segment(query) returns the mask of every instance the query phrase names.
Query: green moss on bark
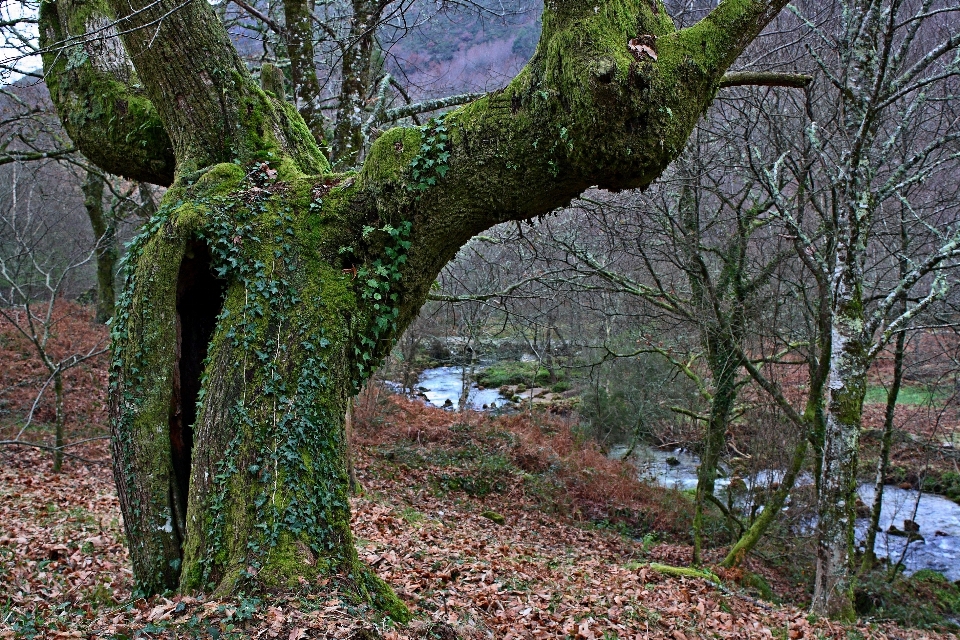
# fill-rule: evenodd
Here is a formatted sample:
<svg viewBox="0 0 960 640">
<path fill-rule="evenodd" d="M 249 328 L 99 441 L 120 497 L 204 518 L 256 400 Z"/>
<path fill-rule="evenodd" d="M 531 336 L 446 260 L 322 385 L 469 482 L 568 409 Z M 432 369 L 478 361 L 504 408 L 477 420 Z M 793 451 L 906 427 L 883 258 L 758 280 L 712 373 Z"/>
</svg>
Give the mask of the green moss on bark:
<svg viewBox="0 0 960 640">
<path fill-rule="evenodd" d="M 173 181 L 174 157 L 170 140 L 155 109 L 141 88 L 136 88 L 137 78 L 129 61 L 120 49 L 112 50 L 109 45 L 120 46 L 115 27 L 108 27 L 113 21 L 113 13 L 105 2 L 45 1 L 40 5 L 40 35 L 46 83 L 61 120 L 71 138 L 87 158 L 106 171 L 135 180 L 168 186 Z M 104 29 L 106 38 L 62 49 L 57 46 L 68 38 L 84 38 L 90 27 Z"/>
<path fill-rule="evenodd" d="M 116 407 L 117 424 L 130 434 L 119 441 L 118 458 L 127 462 L 129 483 L 155 482 L 154 493 L 169 500 L 170 454 L 165 428 L 170 409 L 175 340 L 173 313 L 164 325 L 154 315 L 161 309 L 174 311 L 179 266 L 187 244 L 201 242 L 211 249 L 212 267 L 225 282 L 224 302 L 207 353 L 195 430 L 189 502 L 182 539 L 173 539 L 180 584 L 171 586 L 173 569 L 156 580 L 140 580 L 144 589 L 212 590 L 223 595 L 244 586 L 271 588 L 326 576 L 355 586 L 349 592 L 401 621 L 409 615 L 387 586 L 373 576 L 357 557 L 350 530 L 343 415 L 356 372 L 353 348 L 357 332 L 367 331 L 373 317 L 357 306 L 358 292 L 351 274 L 343 273 L 336 250 L 319 251 L 310 239 L 335 234 L 344 217 L 319 215 L 314 206 L 318 180 L 286 168 L 290 181 L 279 180 L 280 172 L 262 163 L 248 168 L 223 163 L 200 173 L 194 184 L 170 190 L 158 219 L 131 248 L 132 272 L 117 344 L 117 395 L 129 399 L 123 411 Z M 173 507 L 156 501 L 146 507 L 131 504 L 129 510 L 161 515 Z M 149 455 L 134 455 L 145 444 L 142 423 L 151 425 L 154 445 Z M 148 575 L 155 558 L 146 553 L 138 562 L 138 578 Z M 341 184 L 326 191 L 336 203 L 335 191 L 350 191 L 350 185 Z M 145 467 L 149 458 L 165 469 L 165 476 Z M 152 333 L 137 332 L 135 324 L 150 325 Z"/>
<path fill-rule="evenodd" d="M 153 233 L 134 244 L 135 259 L 128 267 L 126 290 L 119 302 L 113 328 L 111 382 L 111 407 L 115 472 L 137 584 L 143 591 L 154 592 L 172 588 L 176 583 L 179 573 L 181 533 L 176 526 L 169 434 L 167 430 L 175 355 L 175 305 L 177 273 L 185 245 L 184 235 L 163 215 L 150 222 Z"/>
</svg>

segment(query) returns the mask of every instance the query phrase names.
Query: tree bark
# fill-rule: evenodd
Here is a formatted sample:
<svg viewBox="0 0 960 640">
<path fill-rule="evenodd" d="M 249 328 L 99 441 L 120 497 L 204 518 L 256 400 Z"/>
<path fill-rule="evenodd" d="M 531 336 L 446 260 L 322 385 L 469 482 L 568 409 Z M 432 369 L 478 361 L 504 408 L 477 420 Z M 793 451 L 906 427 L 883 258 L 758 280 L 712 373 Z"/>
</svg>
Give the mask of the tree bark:
<svg viewBox="0 0 960 640">
<path fill-rule="evenodd" d="M 819 484 L 817 536 L 818 540 L 817 571 L 811 610 L 822 615 L 847 619 L 853 619 L 853 587 L 849 567 L 854 541 L 855 506 L 860 427 L 868 364 L 864 342 L 865 317 L 862 296 L 862 269 L 863 249 L 855 244 L 863 238 L 856 226 L 860 220 L 853 215 L 841 215 L 836 272 L 834 280 L 834 307 L 826 421 L 824 432 L 823 459 Z"/>
<path fill-rule="evenodd" d="M 64 392 L 62 372 L 58 368 L 54 373 L 55 411 L 55 443 L 53 472 L 58 473 L 61 471 L 64 457 L 63 449 L 65 445 L 64 412 L 63 400 L 64 396 Z"/>
<path fill-rule="evenodd" d="M 290 68 L 294 103 L 308 128 L 318 144 L 323 145 L 325 140 L 324 119 L 321 110 L 321 87 L 316 73 L 313 30 L 311 9 L 312 3 L 307 0 L 284 0 L 283 4 L 285 17 L 284 40 L 290 60 Z M 283 101 L 283 94 L 275 96 Z"/>
<path fill-rule="evenodd" d="M 713 335 L 707 335 L 708 361 L 711 373 L 714 378 L 714 389 L 710 404 L 710 410 L 698 474 L 695 504 L 694 531 L 694 563 L 698 565 L 701 561 L 704 509 L 707 499 L 714 494 L 720 459 L 726 446 L 726 436 L 730 415 L 737 397 L 737 378 L 741 365 L 735 351 L 730 350 L 724 342 L 731 337 L 715 335 L 719 331 L 713 331 Z"/>
<path fill-rule="evenodd" d="M 366 142 L 362 131 L 366 102 L 371 92 L 372 80 L 370 76 L 371 61 L 375 46 L 375 35 L 380 13 L 385 5 L 376 0 L 353 0 L 351 24 L 346 46 L 342 52 L 340 97 L 337 107 L 337 119 L 331 146 L 331 153 L 337 167 L 350 167 L 358 164 Z"/>
<path fill-rule="evenodd" d="M 116 265 L 119 255 L 115 221 L 104 214 L 103 195 L 105 181 L 102 174 L 88 170 L 82 187 L 85 207 L 96 241 L 97 298 L 96 309 L 96 322 L 105 323 L 113 316 L 116 297 L 115 291 Z"/>
<path fill-rule="evenodd" d="M 88 159 L 108 173 L 165 186 L 173 181 L 175 161 L 170 139 L 156 110 L 145 94 L 133 65 L 121 42 L 114 12 L 104 0 L 60 0 L 40 4 L 40 42 L 43 53 L 44 78 L 61 120 L 71 139 Z"/>
<path fill-rule="evenodd" d="M 137 583 L 145 592 L 203 589 L 226 595 L 245 582 L 278 587 L 323 576 L 398 620 L 409 615 L 391 591 L 359 562 L 350 533 L 344 426 L 346 404 L 417 312 L 441 268 L 472 235 L 501 221 L 531 218 L 563 205 L 589 186 L 624 188 L 649 184 L 678 153 L 728 65 L 786 2 L 725 1 L 697 26 L 677 32 L 660 4 L 569 1 L 547 8 L 539 53 L 510 85 L 421 128 L 395 129 L 379 137 L 358 173 L 332 174 L 297 110 L 263 92 L 251 79 L 207 2 L 116 2 L 113 10 L 129 27 L 121 37 L 176 152 L 176 178 L 160 209 L 130 249 L 125 288 L 114 323 L 110 399 L 116 476 Z M 656 36 L 657 60 L 636 58 L 627 45 L 635 35 Z"/>
</svg>

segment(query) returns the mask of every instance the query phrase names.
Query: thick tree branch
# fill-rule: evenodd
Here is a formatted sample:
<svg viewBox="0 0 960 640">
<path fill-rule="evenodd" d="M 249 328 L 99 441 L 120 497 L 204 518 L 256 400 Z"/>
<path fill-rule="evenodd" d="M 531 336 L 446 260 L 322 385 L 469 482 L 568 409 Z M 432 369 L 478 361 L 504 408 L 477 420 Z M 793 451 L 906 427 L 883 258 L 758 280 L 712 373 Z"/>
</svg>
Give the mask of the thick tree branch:
<svg viewBox="0 0 960 640">
<path fill-rule="evenodd" d="M 342 182 L 337 200 L 359 225 L 412 223 L 408 258 L 401 268 L 399 328 L 409 321 L 425 299 L 438 272 L 470 237 L 502 221 L 528 219 L 565 205 L 592 185 L 615 190 L 648 185 L 680 153 L 692 128 L 712 100 L 721 77 L 742 50 L 780 10 L 787 0 L 724 0 L 702 22 L 678 32 L 663 7 L 643 0 L 598 4 L 584 0 L 566 0 L 545 11 L 540 46 L 527 67 L 504 90 L 489 94 L 444 116 L 442 125 L 390 130 L 376 141 L 356 179 Z M 171 0 L 111 0 L 120 24 L 124 45 L 173 146 L 179 175 L 196 176 L 198 170 L 219 163 L 290 159 L 304 173 L 322 173 L 328 166 L 294 107 L 268 96 L 254 83 L 208 3 Z M 364 240 L 329 238 L 339 246 Z M 419 158 L 423 169 L 411 172 L 411 164 Z M 366 256 L 373 257 L 378 247 L 366 246 Z M 644 41 L 649 53 L 632 42 Z"/>
<path fill-rule="evenodd" d="M 79 150 L 94 163 L 105 171 L 135 180 L 164 185 L 172 183 L 174 172 L 174 156 L 170 141 L 155 109 L 141 88 L 136 87 L 138 80 L 132 64 L 121 45 L 112 11 L 101 1 L 57 0 L 42 3 L 40 13 L 40 42 L 43 50 L 44 74 L 50 94 L 65 128 Z"/>
<path fill-rule="evenodd" d="M 794 73 L 768 72 L 732 72 L 724 75 L 717 86 L 723 88 L 741 86 L 762 86 L 796 88 L 806 88 L 813 79 L 810 75 Z"/>
<path fill-rule="evenodd" d="M 538 53 L 510 85 L 445 115 L 441 128 L 389 130 L 375 142 L 354 186 L 354 202 L 375 205 L 379 218 L 390 219 L 400 210 L 414 223 L 408 260 L 404 267 L 401 316 L 409 320 L 426 297 L 435 275 L 470 237 L 497 223 L 539 216 L 564 205 L 592 185 L 615 190 L 648 185 L 680 153 L 692 128 L 710 102 L 726 68 L 786 2 L 739 2 L 724 0 L 706 19 L 688 29 L 677 32 L 663 10 L 656 11 L 646 2 L 619 3 L 594 11 L 595 3 L 574 0 L 546 10 Z M 408 167 L 419 156 L 432 153 L 441 161 L 443 171 L 412 187 L 416 197 L 411 200 Z M 657 59 L 632 52 L 629 43 L 642 35 Z M 447 137 L 438 148 L 431 147 L 434 130 Z"/>
<path fill-rule="evenodd" d="M 216 163 L 238 161 L 246 163 L 285 157 L 294 161 L 302 171 L 314 173 L 325 170 L 328 166 L 319 149 L 293 106 L 280 99 L 267 96 L 253 80 L 209 3 L 172 0 L 112 0 L 112 8 L 121 26 L 124 48 L 133 60 L 136 71 L 170 138 L 180 175 L 188 175 Z"/>
</svg>

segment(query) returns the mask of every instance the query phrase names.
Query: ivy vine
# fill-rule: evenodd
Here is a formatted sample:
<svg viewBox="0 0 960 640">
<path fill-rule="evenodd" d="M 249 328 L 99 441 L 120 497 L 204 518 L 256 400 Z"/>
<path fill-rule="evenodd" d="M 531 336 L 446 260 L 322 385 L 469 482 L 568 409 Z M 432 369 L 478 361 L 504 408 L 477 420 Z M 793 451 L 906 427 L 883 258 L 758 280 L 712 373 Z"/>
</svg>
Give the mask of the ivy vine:
<svg viewBox="0 0 960 640">
<path fill-rule="evenodd" d="M 340 517 L 348 508 L 341 477 L 314 470 L 342 468 L 343 436 L 337 426 L 342 416 L 330 416 L 323 402 L 328 389 L 326 348 L 331 344 L 322 327 L 302 327 L 290 320 L 301 301 L 295 279 L 298 267 L 293 212 L 284 197 L 285 184 L 274 182 L 276 172 L 263 163 L 248 173 L 245 188 L 236 195 L 191 197 L 188 204 L 203 209 L 204 225 L 193 234 L 210 248 L 213 267 L 218 276 L 243 289 L 243 305 L 231 313 L 226 304 L 216 320 L 225 340 L 242 358 L 249 389 L 251 374 L 258 393 L 248 400 L 246 392 L 234 400 L 229 412 L 230 425 L 224 433 L 233 434 L 215 465 L 209 502 L 204 506 L 206 548 L 199 554 L 199 577 L 205 587 L 213 588 L 212 572 L 226 561 L 227 496 L 239 487 L 253 485 L 252 507 L 259 535 L 249 536 L 246 566 L 258 570 L 284 533 L 308 542 L 314 554 L 330 553 L 340 538 Z M 147 383 L 147 362 L 141 341 L 134 341 L 132 350 L 126 350 L 136 273 L 134 267 L 150 240 L 162 234 L 182 202 L 166 203 L 129 246 L 125 262 L 126 285 L 119 301 L 113 328 L 114 347 L 111 387 L 116 392 L 122 376 L 124 409 L 115 430 L 129 451 L 132 418 L 138 412 L 140 391 Z M 286 368 L 288 349 L 300 349 L 298 375 L 292 380 Z M 197 416 L 203 414 L 205 377 L 197 401 Z M 132 480 L 131 459 L 125 457 L 123 471 Z M 145 304 L 142 322 L 151 324 L 151 309 Z M 156 567 L 155 583 L 162 583 L 163 568 Z M 276 500 L 277 485 L 283 486 L 284 500 Z M 265 403 L 271 416 L 263 416 Z"/>
<path fill-rule="evenodd" d="M 382 245 L 382 252 L 373 260 L 356 271 L 361 299 L 373 313 L 371 321 L 355 342 L 354 349 L 356 372 L 353 382 L 355 393 L 379 365 L 383 355 L 382 344 L 395 334 L 399 315 L 399 295 L 396 288 L 402 277 L 402 267 L 407 261 L 412 223 L 407 219 L 395 225 L 388 224 L 378 227 L 367 225 L 362 229 L 362 237 L 369 247 Z M 442 115 L 430 120 L 424 127 L 419 151 L 410 164 L 410 180 L 405 187 L 419 199 L 425 191 L 446 176 L 449 168 L 448 161 L 450 156 L 448 131 Z M 353 247 L 340 247 L 341 255 L 354 252 Z"/>
<path fill-rule="evenodd" d="M 436 184 L 440 178 L 444 178 L 449 168 L 447 161 L 451 155 L 448 146 L 448 132 L 444 120 L 444 115 L 430 120 L 424 127 L 422 140 L 418 155 L 410 162 L 411 180 L 406 188 L 419 194 Z"/>
</svg>

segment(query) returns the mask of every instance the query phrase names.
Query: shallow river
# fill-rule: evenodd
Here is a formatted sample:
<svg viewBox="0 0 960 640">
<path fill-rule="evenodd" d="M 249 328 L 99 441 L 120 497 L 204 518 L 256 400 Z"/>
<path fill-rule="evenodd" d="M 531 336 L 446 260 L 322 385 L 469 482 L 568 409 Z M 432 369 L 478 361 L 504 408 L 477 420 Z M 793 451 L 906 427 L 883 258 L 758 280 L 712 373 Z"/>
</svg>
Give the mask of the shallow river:
<svg viewBox="0 0 960 640">
<path fill-rule="evenodd" d="M 941 572 L 950 581 L 960 580 L 960 505 L 944 497 L 907 490 L 894 486 L 885 486 L 880 525 L 883 532 L 878 534 L 875 549 L 878 556 L 899 559 L 907 542 L 906 538 L 887 534 L 886 530 L 893 524 L 900 529 L 904 529 L 903 520 L 910 519 L 918 523 L 925 540 L 910 542 L 903 562 L 909 574 L 921 569 L 931 569 Z M 681 490 L 695 489 L 697 482 L 697 468 L 699 461 L 697 457 L 681 450 L 667 451 L 638 447 L 632 456 L 642 478 L 664 486 Z M 873 484 L 862 484 L 857 491 L 866 505 L 873 504 L 874 490 Z M 746 479 L 747 484 L 781 479 L 783 472 L 765 472 L 758 477 Z M 867 519 L 858 519 L 857 524 L 857 542 L 865 540 L 868 523 Z M 622 457 L 626 452 L 626 447 L 611 451 L 611 457 Z M 814 480 L 809 475 L 798 478 L 798 484 L 809 484 Z M 723 489 L 730 483 L 727 479 L 718 479 L 718 489 Z M 666 462 L 671 458 L 674 464 Z"/>
<path fill-rule="evenodd" d="M 425 396 L 428 404 L 443 408 L 448 400 L 454 408 L 458 406 L 462 387 L 462 367 L 439 367 L 423 371 L 418 379 L 417 387 Z M 502 397 L 496 389 L 479 389 L 475 383 L 471 383 L 468 399 L 468 408 L 479 411 L 501 407 L 508 403 L 507 399 Z"/>
<path fill-rule="evenodd" d="M 941 572 L 951 581 L 960 580 L 960 505 L 940 496 L 887 486 L 882 494 L 884 498 L 880 524 L 884 532 L 877 535 L 876 552 L 878 556 L 898 559 L 903 552 L 907 538 L 885 534 L 891 523 L 902 529 L 904 519 L 911 519 L 918 523 L 925 540 L 910 542 L 904 561 L 907 574 L 926 568 Z M 697 481 L 698 457 L 681 450 L 669 451 L 638 447 L 633 455 L 640 477 L 664 486 L 681 490 L 695 489 Z M 462 369 L 458 367 L 440 367 L 426 370 L 419 377 L 417 385 L 429 404 L 442 408 L 449 399 L 453 407 L 457 407 L 462 387 Z M 475 410 L 493 409 L 509 403 L 494 389 L 479 389 L 474 382 L 469 389 L 468 408 Z M 761 482 L 765 484 L 782 476 L 782 472 L 770 471 L 748 479 L 747 484 Z M 859 486 L 858 493 L 865 504 L 872 505 L 874 490 L 872 483 Z M 868 522 L 862 519 L 857 521 L 857 541 L 865 539 Z M 727 479 L 719 479 L 716 486 L 722 490 L 730 483 Z M 812 477 L 798 477 L 798 484 L 812 483 Z M 626 449 L 622 448 L 611 453 L 613 457 L 625 455 Z M 674 458 L 674 465 L 667 462 L 668 458 Z"/>
</svg>

